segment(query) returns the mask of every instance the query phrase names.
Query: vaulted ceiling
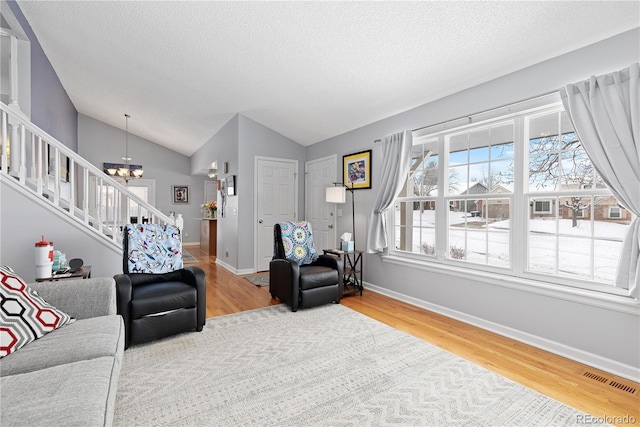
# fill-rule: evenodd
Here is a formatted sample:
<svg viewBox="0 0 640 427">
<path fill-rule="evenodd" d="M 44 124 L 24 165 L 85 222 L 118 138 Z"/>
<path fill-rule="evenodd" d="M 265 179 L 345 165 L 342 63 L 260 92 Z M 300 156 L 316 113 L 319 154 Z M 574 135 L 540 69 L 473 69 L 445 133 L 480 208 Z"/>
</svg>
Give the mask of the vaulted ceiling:
<svg viewBox="0 0 640 427">
<path fill-rule="evenodd" d="M 191 155 L 238 112 L 306 146 L 640 26 L 640 1 L 471 1 L 373 2 L 107 1 L 25 1 L 18 2 L 78 112 L 123 129 L 125 112 L 131 115 L 130 132 L 186 155 Z"/>
</svg>

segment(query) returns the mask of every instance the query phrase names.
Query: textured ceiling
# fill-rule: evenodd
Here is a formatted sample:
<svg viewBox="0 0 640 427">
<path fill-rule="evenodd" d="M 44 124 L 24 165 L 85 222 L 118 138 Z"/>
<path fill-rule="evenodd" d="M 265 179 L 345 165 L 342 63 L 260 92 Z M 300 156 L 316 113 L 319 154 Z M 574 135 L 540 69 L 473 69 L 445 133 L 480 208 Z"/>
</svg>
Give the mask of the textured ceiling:
<svg viewBox="0 0 640 427">
<path fill-rule="evenodd" d="M 238 112 L 306 146 L 625 31 L 640 26 L 640 1 L 598 1 L 478 2 L 474 1 L 362 2 L 66 1 L 18 1 L 78 112 L 123 129 L 123 113 L 130 113 L 130 132 L 189 156 Z"/>
</svg>

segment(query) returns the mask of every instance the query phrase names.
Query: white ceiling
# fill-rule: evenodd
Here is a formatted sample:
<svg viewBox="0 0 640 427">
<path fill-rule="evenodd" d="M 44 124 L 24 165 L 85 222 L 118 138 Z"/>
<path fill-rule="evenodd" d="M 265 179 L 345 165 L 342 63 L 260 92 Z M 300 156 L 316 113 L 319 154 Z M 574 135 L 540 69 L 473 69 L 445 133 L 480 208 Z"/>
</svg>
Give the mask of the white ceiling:
<svg viewBox="0 0 640 427">
<path fill-rule="evenodd" d="M 78 112 L 123 129 L 125 112 L 131 115 L 130 132 L 186 155 L 191 155 L 238 112 L 306 146 L 559 55 L 640 26 L 640 1 L 524 1 L 318 2 L 124 1 L 17 1 L 26 16 Z"/>
</svg>

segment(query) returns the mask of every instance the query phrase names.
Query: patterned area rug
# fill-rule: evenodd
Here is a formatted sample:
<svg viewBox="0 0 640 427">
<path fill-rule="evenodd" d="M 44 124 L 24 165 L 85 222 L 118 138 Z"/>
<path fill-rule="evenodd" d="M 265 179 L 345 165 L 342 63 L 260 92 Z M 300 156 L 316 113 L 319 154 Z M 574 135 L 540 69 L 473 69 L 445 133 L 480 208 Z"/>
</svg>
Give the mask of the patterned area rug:
<svg viewBox="0 0 640 427">
<path fill-rule="evenodd" d="M 269 286 L 269 273 L 261 273 L 253 275 L 247 276 L 244 277 L 253 284 L 257 286 Z"/>
<path fill-rule="evenodd" d="M 116 403 L 114 426 L 310 426 L 346 425 L 487 426 L 531 426 L 580 425 L 582 413 L 431 345 L 340 305 L 327 305 L 292 313 L 284 304 L 261 309 L 208 319 L 204 331 L 183 334 L 153 343 L 131 347 L 125 352 Z"/>
</svg>

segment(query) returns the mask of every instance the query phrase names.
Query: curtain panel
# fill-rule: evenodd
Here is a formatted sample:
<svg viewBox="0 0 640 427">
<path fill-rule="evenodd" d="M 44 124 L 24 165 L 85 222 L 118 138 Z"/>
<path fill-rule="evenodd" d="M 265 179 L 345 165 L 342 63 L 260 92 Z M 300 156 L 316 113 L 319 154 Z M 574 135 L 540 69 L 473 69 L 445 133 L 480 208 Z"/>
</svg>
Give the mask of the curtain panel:
<svg viewBox="0 0 640 427">
<path fill-rule="evenodd" d="M 403 186 L 409 169 L 412 146 L 412 131 L 402 131 L 384 138 L 383 145 L 383 159 L 380 185 L 370 218 L 367 243 L 367 253 L 383 252 L 388 246 L 386 213 L 392 205 Z"/>
<path fill-rule="evenodd" d="M 617 270 L 616 286 L 628 290 L 630 296 L 640 300 L 640 198 L 640 65 L 636 63 L 623 70 L 600 76 L 593 76 L 587 80 L 573 84 L 569 84 L 559 90 L 562 101 L 587 154 L 595 168 L 622 206 L 636 215 L 625 237 Z"/>
</svg>

